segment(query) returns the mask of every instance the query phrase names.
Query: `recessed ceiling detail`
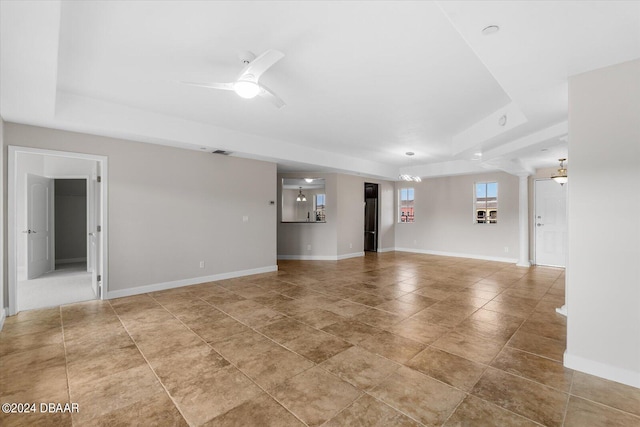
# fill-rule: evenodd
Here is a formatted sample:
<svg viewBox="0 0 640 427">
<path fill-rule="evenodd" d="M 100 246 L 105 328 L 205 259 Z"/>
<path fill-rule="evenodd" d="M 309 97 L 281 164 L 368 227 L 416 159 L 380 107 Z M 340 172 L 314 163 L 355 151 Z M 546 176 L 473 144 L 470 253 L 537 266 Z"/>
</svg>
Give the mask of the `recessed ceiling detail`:
<svg viewBox="0 0 640 427">
<path fill-rule="evenodd" d="M 483 171 L 505 167 L 508 171 L 555 165 L 566 142 L 557 139 L 567 133 L 567 76 L 640 57 L 640 2 L 223 2 L 50 2 L 0 2 L 0 106 L 4 120 L 193 149 L 215 150 L 221 143 L 236 156 L 277 162 L 281 168 L 316 173 L 337 171 L 396 180 L 399 174 L 422 177 Z M 255 82 L 275 91 L 289 105 L 279 110 L 264 102 L 246 101 L 230 90 L 217 93 L 184 86 L 180 81 L 237 83 L 241 60 L 255 61 L 246 51 L 265 52 L 271 49 L 287 53 Z M 497 23 L 503 28 L 498 37 L 486 37 L 478 30 Z M 405 156 L 403 146 L 428 155 Z M 477 151 L 483 152 L 482 161 L 470 161 Z"/>
</svg>

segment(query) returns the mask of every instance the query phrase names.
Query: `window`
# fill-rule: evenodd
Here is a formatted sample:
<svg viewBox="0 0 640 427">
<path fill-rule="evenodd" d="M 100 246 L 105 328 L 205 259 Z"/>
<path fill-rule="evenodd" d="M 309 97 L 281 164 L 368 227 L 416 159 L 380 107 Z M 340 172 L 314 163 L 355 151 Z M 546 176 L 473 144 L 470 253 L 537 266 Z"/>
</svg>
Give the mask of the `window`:
<svg viewBox="0 0 640 427">
<path fill-rule="evenodd" d="M 479 183 L 475 183 L 474 200 L 474 223 L 486 223 L 493 224 L 497 223 L 498 201 L 498 182 L 481 182 Z"/>
<path fill-rule="evenodd" d="M 314 196 L 314 200 L 315 208 L 314 206 L 315 218 L 315 222 L 325 222 L 325 194 L 317 194 Z"/>
<path fill-rule="evenodd" d="M 402 188 L 399 192 L 399 222 L 404 223 L 410 223 L 414 222 L 414 188 Z"/>
</svg>

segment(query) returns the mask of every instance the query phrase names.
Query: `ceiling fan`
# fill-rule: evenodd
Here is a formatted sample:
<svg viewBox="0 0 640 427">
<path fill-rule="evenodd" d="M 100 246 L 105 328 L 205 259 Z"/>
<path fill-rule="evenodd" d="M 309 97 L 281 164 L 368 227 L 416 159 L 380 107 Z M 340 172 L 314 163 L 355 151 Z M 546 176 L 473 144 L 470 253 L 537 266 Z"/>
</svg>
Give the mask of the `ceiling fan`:
<svg viewBox="0 0 640 427">
<path fill-rule="evenodd" d="M 181 83 L 205 88 L 234 91 L 241 97 L 249 99 L 259 96 L 269 101 L 278 108 L 282 108 L 286 105 L 282 99 L 265 86 L 259 83 L 260 76 L 277 62 L 285 56 L 282 52 L 275 50 L 268 50 L 257 57 L 250 52 L 244 52 L 240 58 L 246 65 L 234 82 L 227 83 L 185 82 Z"/>
</svg>

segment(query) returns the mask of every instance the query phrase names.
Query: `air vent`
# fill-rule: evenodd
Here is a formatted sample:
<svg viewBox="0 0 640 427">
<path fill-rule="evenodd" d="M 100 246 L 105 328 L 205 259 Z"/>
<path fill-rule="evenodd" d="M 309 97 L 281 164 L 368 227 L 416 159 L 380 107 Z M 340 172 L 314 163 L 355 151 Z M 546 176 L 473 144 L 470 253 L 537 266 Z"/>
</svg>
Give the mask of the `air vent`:
<svg viewBox="0 0 640 427">
<path fill-rule="evenodd" d="M 211 153 L 216 154 L 227 156 L 231 154 L 231 152 L 223 150 L 216 150 Z"/>
</svg>

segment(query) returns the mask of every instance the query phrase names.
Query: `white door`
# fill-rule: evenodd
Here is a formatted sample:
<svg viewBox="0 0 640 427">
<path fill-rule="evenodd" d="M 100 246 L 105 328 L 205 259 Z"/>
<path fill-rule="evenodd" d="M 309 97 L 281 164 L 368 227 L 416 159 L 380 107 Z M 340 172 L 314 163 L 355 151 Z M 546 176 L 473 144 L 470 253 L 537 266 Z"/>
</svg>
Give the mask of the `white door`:
<svg viewBox="0 0 640 427">
<path fill-rule="evenodd" d="M 535 261 L 537 265 L 565 267 L 565 260 L 567 233 L 566 202 L 568 184 L 560 185 L 551 179 L 535 180 L 535 213 L 534 217 L 535 235 Z"/>
<path fill-rule="evenodd" d="M 101 226 L 102 228 L 101 208 L 102 186 L 97 177 L 93 177 L 91 184 L 92 190 L 90 193 L 92 197 L 90 213 L 92 216 L 90 223 L 93 228 L 89 234 L 89 246 L 90 250 L 89 257 L 89 265 L 91 266 L 92 280 L 92 288 L 97 298 L 102 298 L 101 276 L 102 274 L 101 243 L 102 235 Z M 99 162 L 97 168 L 97 176 L 100 177 Z"/>
<path fill-rule="evenodd" d="M 53 179 L 27 173 L 27 230 L 23 230 L 27 239 L 27 279 L 34 279 L 47 272 L 54 270 L 54 262 L 53 229 L 54 225 L 53 210 Z"/>
</svg>

